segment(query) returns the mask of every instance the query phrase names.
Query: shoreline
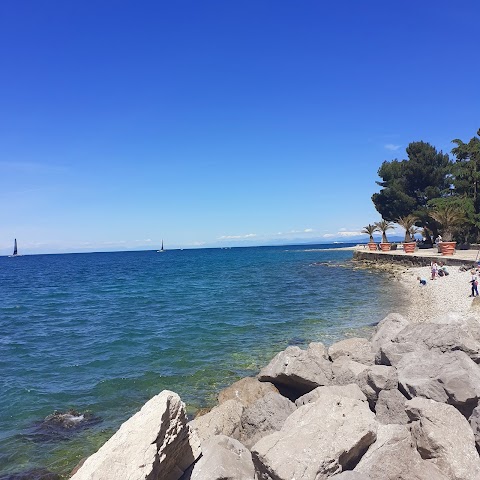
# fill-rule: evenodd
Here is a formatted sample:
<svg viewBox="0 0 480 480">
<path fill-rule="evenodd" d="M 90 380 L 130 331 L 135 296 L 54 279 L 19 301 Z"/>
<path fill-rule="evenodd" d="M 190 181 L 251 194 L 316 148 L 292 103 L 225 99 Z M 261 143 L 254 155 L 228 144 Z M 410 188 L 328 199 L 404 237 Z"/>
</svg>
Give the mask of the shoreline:
<svg viewBox="0 0 480 480">
<path fill-rule="evenodd" d="M 469 312 L 472 307 L 472 299 L 468 297 L 469 293 L 469 272 L 460 272 L 458 266 L 449 266 L 449 276 L 432 281 L 428 280 L 426 287 L 421 287 L 416 279 L 418 275 L 429 279 L 430 267 L 408 267 L 396 262 L 379 263 L 358 261 L 351 264 L 351 268 L 378 270 L 391 274 L 391 284 L 396 296 L 404 299 L 404 308 L 396 311 L 412 322 L 417 323 L 432 321 L 446 311 L 452 311 L 456 314 L 463 315 Z M 358 332 L 354 337 L 370 338 L 370 334 Z M 200 415 L 215 408 L 216 403 L 209 405 Z M 355 247 L 345 247 L 338 250 L 355 250 Z M 344 332 L 343 339 L 350 339 L 348 333 Z M 196 418 L 199 412 L 195 412 Z M 338 339 L 336 343 L 343 340 Z M 260 369 L 264 368 L 261 364 Z"/>
<path fill-rule="evenodd" d="M 405 299 L 403 311 L 388 314 L 376 327 L 371 338 L 346 338 L 327 347 L 321 343 L 310 343 L 306 350 L 293 345 L 280 352 L 254 377 L 244 377 L 219 392 L 216 405 L 200 413 L 187 424 L 185 406 L 175 392 L 163 391 L 149 401 L 96 453 L 87 459 L 74 476 L 75 480 L 115 480 L 120 477 L 110 474 L 111 463 L 124 463 L 121 451 L 126 448 L 134 450 L 122 471 L 139 472 L 145 478 L 144 468 L 156 475 L 151 478 L 164 478 L 168 463 L 173 463 L 172 480 L 219 480 L 229 474 L 232 480 L 276 480 L 327 478 L 370 480 L 396 480 L 400 478 L 436 478 L 444 480 L 475 480 L 480 478 L 480 381 L 479 360 L 480 332 L 476 318 L 471 314 L 473 300 L 469 295 L 469 272 L 450 265 L 448 275 L 430 280 L 430 267 L 406 267 L 398 263 L 359 262 L 359 268 L 391 272 L 393 289 Z M 145 446 L 137 445 L 146 430 L 150 437 L 145 445 L 157 445 L 145 462 Z M 164 440 L 161 434 L 167 430 L 178 432 Z M 424 287 L 418 282 L 417 276 L 429 279 Z M 167 459 L 158 466 L 156 458 Z M 175 453 L 170 447 L 175 442 Z"/>
<path fill-rule="evenodd" d="M 408 267 L 400 274 L 399 279 L 402 286 L 406 291 L 408 300 L 408 306 L 404 315 L 411 321 L 422 322 L 430 322 L 436 320 L 447 312 L 456 315 L 464 316 L 472 312 L 473 304 L 473 299 L 469 296 L 471 292 L 470 279 L 470 271 L 460 271 L 458 266 L 453 266 L 448 268 L 449 275 L 431 280 L 431 276 L 430 267 Z M 417 277 L 425 278 L 428 283 L 424 286 L 420 285 Z"/>
<path fill-rule="evenodd" d="M 451 314 L 460 316 L 471 315 L 474 309 L 470 283 L 470 270 L 460 271 L 460 264 L 446 264 L 448 275 L 431 279 L 431 266 L 406 265 L 405 262 L 412 261 L 412 257 L 404 254 L 399 254 L 394 257 L 388 256 L 374 258 L 370 261 L 364 258 L 355 260 L 362 268 L 392 272 L 392 284 L 400 289 L 400 294 L 404 299 L 405 307 L 397 311 L 414 323 L 429 322 L 437 320 L 447 312 Z M 416 277 L 424 278 L 427 283 L 422 287 Z M 456 260 L 468 265 L 471 261 L 457 258 Z M 448 256 L 444 261 L 452 260 Z M 354 246 L 352 250 L 359 251 Z"/>
</svg>

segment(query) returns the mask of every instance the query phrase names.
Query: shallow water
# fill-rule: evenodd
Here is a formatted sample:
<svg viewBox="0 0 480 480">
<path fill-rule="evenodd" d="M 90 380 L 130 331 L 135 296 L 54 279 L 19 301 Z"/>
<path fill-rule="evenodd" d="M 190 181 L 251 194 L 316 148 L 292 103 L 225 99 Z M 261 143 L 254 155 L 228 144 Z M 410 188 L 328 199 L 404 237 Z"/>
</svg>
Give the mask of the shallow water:
<svg viewBox="0 0 480 480">
<path fill-rule="evenodd" d="M 253 375 L 277 352 L 290 344 L 304 346 L 311 341 L 330 343 L 345 336 L 366 334 L 371 326 L 397 307 L 398 299 L 387 288 L 388 280 L 383 273 L 349 269 L 352 251 L 327 250 L 324 246 L 273 247 L 132 252 L 27 256 L 15 258 L 0 257 L 0 389 L 0 474 L 43 467 L 58 473 L 68 473 L 81 458 L 95 451 L 118 427 L 148 399 L 163 389 L 175 390 L 187 404 L 190 413 L 213 402 L 217 391 L 243 376 Z M 60 441 L 34 442 L 29 435 L 32 426 L 57 410 L 65 411 L 72 408 L 80 412 L 90 411 L 102 421 L 79 431 Z"/>
</svg>

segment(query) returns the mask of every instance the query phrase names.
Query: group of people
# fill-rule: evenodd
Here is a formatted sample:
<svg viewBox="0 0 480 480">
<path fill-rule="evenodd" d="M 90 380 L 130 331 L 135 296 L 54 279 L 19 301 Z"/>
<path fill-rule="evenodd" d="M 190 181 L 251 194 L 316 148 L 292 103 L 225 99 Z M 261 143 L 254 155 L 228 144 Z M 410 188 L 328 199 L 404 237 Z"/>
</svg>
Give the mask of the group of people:
<svg viewBox="0 0 480 480">
<path fill-rule="evenodd" d="M 439 277 L 447 276 L 450 274 L 449 273 L 446 266 L 441 261 L 438 265 L 435 261 L 431 263 L 431 280 L 434 280 Z M 426 278 L 418 277 L 417 278 L 417 279 L 422 286 L 426 285 L 428 283 L 427 282 Z"/>
<path fill-rule="evenodd" d="M 450 275 L 445 265 L 441 261 L 437 264 L 436 260 L 431 263 L 431 280 L 435 280 L 436 278 L 445 276 Z M 480 261 L 478 266 L 470 270 L 471 277 L 469 281 L 471 285 L 471 293 L 470 297 L 479 296 L 478 287 L 478 280 L 480 273 Z M 425 286 L 427 282 L 426 278 L 417 277 L 418 282 L 419 280 L 420 285 Z M 460 271 L 467 271 L 467 269 L 460 267 Z"/>
<path fill-rule="evenodd" d="M 447 266 L 443 263 L 442 262 L 436 263 L 438 262 L 432 262 L 430 265 L 430 269 L 431 275 L 430 279 L 435 280 L 439 277 L 446 277 L 448 274 Z M 427 283 L 427 278 L 417 277 L 417 279 L 420 283 L 420 285 L 426 285 Z"/>
<path fill-rule="evenodd" d="M 434 280 L 439 277 L 447 276 L 450 274 L 449 273 L 445 265 L 441 262 L 437 264 L 436 260 L 431 263 L 431 280 Z"/>
</svg>

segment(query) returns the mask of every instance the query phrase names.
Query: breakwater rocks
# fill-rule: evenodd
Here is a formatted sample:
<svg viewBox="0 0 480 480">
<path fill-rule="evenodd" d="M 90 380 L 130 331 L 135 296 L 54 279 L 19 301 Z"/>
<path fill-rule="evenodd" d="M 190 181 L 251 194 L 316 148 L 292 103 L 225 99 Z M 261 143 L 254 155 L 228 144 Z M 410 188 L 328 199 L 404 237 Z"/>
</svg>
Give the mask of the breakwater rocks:
<svg viewBox="0 0 480 480">
<path fill-rule="evenodd" d="M 480 358 L 480 323 L 475 319 L 450 315 L 431 323 L 411 323 L 399 314 L 390 314 L 378 325 L 372 339 L 354 338 L 341 341 L 328 348 L 319 343 L 311 343 L 305 351 L 294 345 L 276 355 L 257 377 L 242 379 L 220 393 L 218 406 L 187 423 L 184 405 L 176 393 L 164 391 L 145 404 L 141 411 L 128 420 L 102 448 L 88 459 L 72 478 L 76 480 L 141 480 L 319 480 L 329 478 L 341 480 L 480 480 L 480 474 Z"/>
</svg>

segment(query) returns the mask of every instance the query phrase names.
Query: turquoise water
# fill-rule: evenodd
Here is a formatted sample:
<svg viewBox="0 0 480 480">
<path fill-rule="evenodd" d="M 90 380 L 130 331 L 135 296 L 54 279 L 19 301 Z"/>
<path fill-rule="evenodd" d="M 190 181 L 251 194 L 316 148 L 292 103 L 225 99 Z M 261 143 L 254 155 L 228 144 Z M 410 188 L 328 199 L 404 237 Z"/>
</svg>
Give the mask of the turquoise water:
<svg viewBox="0 0 480 480">
<path fill-rule="evenodd" d="M 187 404 L 190 413 L 213 402 L 217 391 L 243 376 L 253 375 L 277 352 L 290 344 L 305 345 L 314 340 L 329 344 L 343 336 L 365 333 L 366 329 L 396 307 L 397 297 L 383 291 L 388 281 L 384 274 L 350 268 L 351 251 L 327 250 L 327 246 L 246 248 L 131 252 L 27 256 L 15 258 L 0 257 L 0 475 L 42 466 L 61 474 L 69 472 L 81 458 L 95 451 L 118 427 L 148 399 L 163 389 L 175 390 Z M 62 441 L 38 442 L 30 434 L 33 425 L 55 411 L 69 408 L 90 411 L 102 421 Z"/>
</svg>

